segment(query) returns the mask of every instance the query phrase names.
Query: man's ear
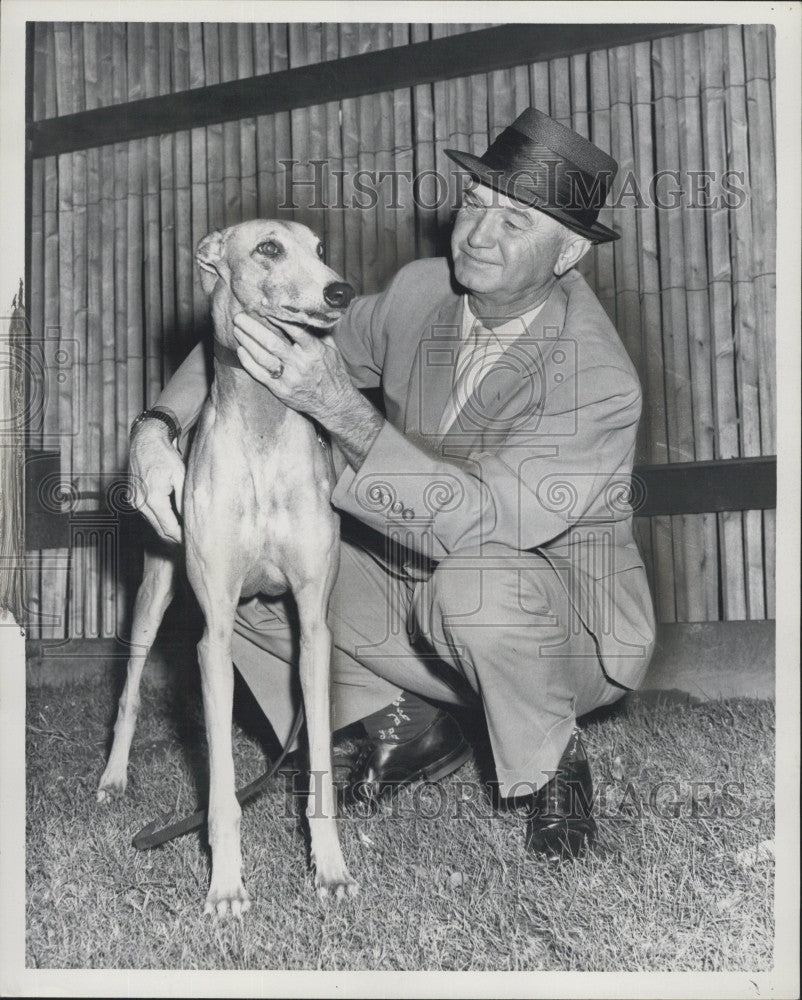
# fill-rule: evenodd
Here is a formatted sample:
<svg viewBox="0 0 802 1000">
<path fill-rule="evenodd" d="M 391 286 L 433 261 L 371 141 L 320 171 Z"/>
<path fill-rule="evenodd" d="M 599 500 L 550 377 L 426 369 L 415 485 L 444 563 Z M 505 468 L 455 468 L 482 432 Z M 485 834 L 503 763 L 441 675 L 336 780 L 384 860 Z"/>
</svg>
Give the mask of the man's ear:
<svg viewBox="0 0 802 1000">
<path fill-rule="evenodd" d="M 219 277 L 225 277 L 227 270 L 223 255 L 223 233 L 218 230 L 209 234 L 200 241 L 196 251 L 195 258 L 199 268 L 202 289 L 207 296 L 211 295 Z"/>
<path fill-rule="evenodd" d="M 558 277 L 564 274 L 578 263 L 585 255 L 589 250 L 592 244 L 587 238 L 577 234 L 567 237 L 562 250 L 554 266 L 554 273 Z"/>
</svg>

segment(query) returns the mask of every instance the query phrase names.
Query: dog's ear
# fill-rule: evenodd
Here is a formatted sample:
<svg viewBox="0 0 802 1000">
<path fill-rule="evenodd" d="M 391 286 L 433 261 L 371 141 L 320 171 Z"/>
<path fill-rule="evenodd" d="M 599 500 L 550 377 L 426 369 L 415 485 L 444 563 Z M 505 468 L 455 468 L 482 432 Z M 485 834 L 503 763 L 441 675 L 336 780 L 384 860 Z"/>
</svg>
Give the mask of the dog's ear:
<svg viewBox="0 0 802 1000">
<path fill-rule="evenodd" d="M 205 295 L 211 295 L 219 277 L 225 277 L 225 264 L 223 254 L 223 232 L 215 231 L 204 237 L 198 245 L 195 256 L 200 272 L 201 285 Z"/>
</svg>

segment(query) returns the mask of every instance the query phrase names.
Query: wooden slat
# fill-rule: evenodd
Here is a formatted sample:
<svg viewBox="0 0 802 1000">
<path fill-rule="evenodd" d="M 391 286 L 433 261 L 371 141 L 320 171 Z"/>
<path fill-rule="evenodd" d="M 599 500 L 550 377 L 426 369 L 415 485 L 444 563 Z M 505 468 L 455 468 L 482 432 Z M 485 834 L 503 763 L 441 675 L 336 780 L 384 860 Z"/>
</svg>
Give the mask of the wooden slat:
<svg viewBox="0 0 802 1000">
<path fill-rule="evenodd" d="M 378 236 L 376 228 L 376 211 L 362 208 L 358 211 L 361 237 L 360 287 L 364 294 L 378 292 L 381 285 Z M 358 128 L 359 140 L 357 160 L 359 170 L 367 172 L 367 177 L 377 169 L 375 152 L 377 143 L 375 115 L 375 96 L 358 97 Z M 358 27 L 358 48 L 360 53 L 375 50 L 379 43 L 379 25 L 362 23 Z M 370 204 L 370 195 L 358 195 L 361 205 Z M 369 191 L 373 189 L 372 181 L 366 180 Z"/>
<path fill-rule="evenodd" d="M 444 153 L 445 148 L 450 148 L 453 144 L 450 136 L 452 123 L 449 118 L 449 81 L 435 81 L 431 87 L 433 116 L 432 121 L 434 142 L 433 147 L 433 166 L 436 176 L 432 176 L 429 183 L 422 186 L 424 209 L 429 217 L 434 239 L 433 252 L 438 256 L 443 254 L 446 247 L 445 240 L 449 223 L 449 193 L 443 186 L 440 177 L 448 176 L 451 183 L 455 185 L 454 172 L 449 169 L 452 165 Z M 430 26 L 431 37 L 434 41 L 447 37 L 448 25 L 435 23 Z"/>
<path fill-rule="evenodd" d="M 748 123 L 748 162 L 751 192 L 748 203 L 752 218 L 752 230 L 762 237 L 751 246 L 754 270 L 753 284 L 756 302 L 761 443 L 762 451 L 770 453 L 776 449 L 776 413 L 775 390 L 776 346 L 776 197 L 774 122 L 771 107 L 770 80 L 773 71 L 769 61 L 768 41 L 774 30 L 773 26 L 749 25 L 744 27 L 746 104 Z"/>
<path fill-rule="evenodd" d="M 30 214 L 31 224 L 29 278 L 34 287 L 33 295 L 29 292 L 31 306 L 30 323 L 32 352 L 43 348 L 44 330 L 44 300 L 45 242 L 44 207 L 44 173 L 46 161 L 36 161 L 31 166 L 31 203 Z M 34 638 L 40 637 L 41 593 L 41 554 L 37 551 L 30 551 L 33 547 L 26 536 L 26 547 L 28 551 L 25 558 L 27 607 L 26 622 L 28 635 Z M 36 386 L 30 378 L 26 387 L 26 397 L 31 417 L 27 429 L 27 444 L 38 449 L 42 447 L 43 433 L 43 415 L 40 408 L 37 413 L 33 407 L 36 400 L 41 407 L 43 386 Z"/>
<path fill-rule="evenodd" d="M 399 267 L 415 259 L 415 215 L 412 191 L 412 179 L 414 171 L 414 156 L 412 130 L 412 91 L 408 88 L 402 88 L 394 92 L 394 164 L 399 173 L 399 193 L 396 202 L 399 207 L 393 207 L 392 212 L 396 233 L 396 255 Z M 393 44 L 397 46 L 408 43 L 410 31 L 408 25 L 394 25 Z"/>
<path fill-rule="evenodd" d="M 223 225 L 228 226 L 241 222 L 243 218 L 241 171 L 242 167 L 241 126 L 245 120 L 224 122 L 222 128 L 223 150 Z M 219 30 L 220 79 L 224 82 L 239 79 L 237 23 L 220 23 Z"/>
<path fill-rule="evenodd" d="M 611 145 L 610 106 L 610 87 L 608 69 L 608 54 L 604 52 L 590 53 L 591 125 L 590 139 L 603 150 L 614 155 Z M 614 247 L 611 242 L 597 247 L 593 254 L 596 263 L 594 289 L 602 305 L 613 323 L 617 328 L 616 301 L 615 290 L 616 286 L 615 257 Z M 600 211 L 598 221 L 609 228 L 613 228 L 613 214 L 608 197 L 608 203 Z M 533 99 L 538 100 L 537 88 Z"/>
<path fill-rule="evenodd" d="M 774 25 L 746 25 L 743 30 L 744 35 L 749 149 L 749 169 L 752 193 L 749 204 L 752 215 L 752 230 L 762 235 L 752 246 L 755 275 L 753 283 L 756 301 L 758 350 L 758 368 L 761 423 L 761 448 L 764 453 L 772 453 L 776 447 L 776 405 L 775 390 L 776 364 L 776 200 L 774 106 L 773 87 L 775 76 L 773 53 Z M 763 513 L 763 540 L 766 613 L 769 618 L 775 616 L 776 519 L 774 510 Z"/>
<path fill-rule="evenodd" d="M 156 136 L 144 140 L 144 154 L 145 160 L 143 210 L 144 244 L 144 305 L 145 327 L 143 332 L 144 370 L 144 406 L 151 406 L 163 387 L 162 366 L 166 351 L 165 336 L 170 335 L 162 315 L 162 279 L 161 256 L 162 227 L 161 208 L 161 139 Z M 143 85 L 147 93 L 158 93 L 160 85 L 159 42 L 158 25 L 151 23 L 144 23 L 144 46 L 145 52 Z"/>
<path fill-rule="evenodd" d="M 433 171 L 435 167 L 434 143 L 435 133 L 433 88 L 428 85 L 414 85 L 412 96 L 414 174 L 420 178 L 428 171 Z M 424 211 L 416 204 L 415 217 L 416 251 L 418 257 L 426 257 L 435 256 L 437 252 L 437 225 L 436 214 L 431 211 Z M 425 44 L 424 40 L 429 38 L 430 26 L 425 24 L 411 24 L 411 40 L 413 44 Z M 431 184 L 422 184 L 414 190 L 419 201 L 424 197 L 428 203 L 432 201 Z"/>
<path fill-rule="evenodd" d="M 60 439 L 61 471 L 63 479 L 70 480 L 74 470 L 74 433 L 77 428 L 75 409 L 78 393 L 76 382 L 80 375 L 79 370 L 86 360 L 78 356 L 75 347 L 72 293 L 74 284 L 72 247 L 73 235 L 73 154 L 58 156 L 58 237 L 57 294 L 59 301 L 59 346 L 72 354 L 73 366 L 70 375 L 56 387 L 58 398 L 58 428 Z M 74 111 L 70 29 L 69 25 L 57 24 L 54 29 L 57 104 L 60 110 Z M 55 619 L 61 618 L 61 622 L 49 635 L 54 636 L 68 634 L 70 612 L 76 605 L 76 595 L 71 586 L 71 570 L 66 577 L 56 576 L 55 591 L 50 597 Z"/>
<path fill-rule="evenodd" d="M 361 212 L 353 209 L 357 193 L 354 184 L 356 174 L 360 167 L 359 159 L 360 137 L 359 103 L 358 99 L 344 99 L 341 106 L 343 190 L 343 202 L 347 207 L 344 213 L 344 277 L 361 293 L 370 290 L 363 287 L 362 261 L 364 256 L 362 252 Z M 345 59 L 358 52 L 358 26 L 354 24 L 342 24 L 340 28 L 340 52 Z"/>
<path fill-rule="evenodd" d="M 191 254 L 190 274 L 192 278 L 192 302 L 193 336 L 203 329 L 208 317 L 208 303 L 195 273 L 194 254 L 200 240 L 215 228 L 209 220 L 209 190 L 207 166 L 207 130 L 202 127 L 194 127 L 190 134 L 191 207 L 190 214 L 190 236 L 186 244 Z M 189 77 L 190 87 L 201 88 L 205 81 L 203 25 L 189 24 Z"/>
<path fill-rule="evenodd" d="M 29 306 L 28 318 L 32 336 L 32 349 L 43 349 L 45 332 L 45 300 L 46 242 L 47 238 L 45 222 L 45 172 L 48 160 L 37 160 L 30 163 L 30 259 L 26 261 L 27 271 L 26 289 Z M 31 113 L 35 121 L 47 116 L 46 88 L 54 85 L 53 75 L 48 72 L 48 34 L 52 34 L 52 25 L 37 21 L 33 26 L 34 44 L 32 75 L 27 82 L 32 102 Z M 27 634 L 33 638 L 41 637 L 41 599 L 42 575 L 41 552 L 31 550 L 30 542 L 26 542 L 27 551 L 26 558 Z M 38 449 L 42 447 L 44 427 L 44 414 L 40 413 L 38 417 L 32 420 L 28 428 L 28 444 Z M 43 387 L 34 385 L 30 378 L 27 390 L 29 405 L 36 399 L 43 403 Z"/>
<path fill-rule="evenodd" d="M 663 291 L 661 296 L 663 364 L 656 369 L 663 372 L 668 452 L 669 461 L 692 461 L 695 454 L 688 327 L 684 267 L 686 253 L 681 210 L 665 210 L 659 216 L 660 262 Z M 702 525 L 697 518 L 673 517 L 670 525 L 674 554 L 676 621 L 699 621 L 705 605 L 704 572 L 705 552 L 701 536 Z M 655 111 L 657 143 L 657 168 L 681 174 L 681 162 L 679 158 L 679 121 L 678 100 L 679 84 L 676 73 L 675 38 L 665 38 L 652 43 L 655 90 Z"/>
<path fill-rule="evenodd" d="M 331 102 L 325 105 L 326 150 L 325 157 L 328 161 L 326 169 L 326 183 L 324 189 L 327 203 L 331 206 L 331 210 L 324 213 L 326 256 L 327 262 L 341 275 L 345 275 L 345 211 L 341 206 L 341 186 L 340 173 L 343 169 L 342 138 L 340 123 L 340 105 L 336 102 Z M 322 51 L 324 60 L 330 60 L 338 57 L 340 44 L 339 25 L 325 22 L 322 26 Z"/>
<path fill-rule="evenodd" d="M 610 24 L 513 24 L 445 37 L 398 49 L 366 52 L 337 62 L 206 87 L 196 81 L 178 102 L 173 96 L 152 98 L 128 109 L 124 115 L 115 107 L 71 117 L 64 122 L 31 122 L 27 131 L 34 157 L 218 123 L 241 117 L 275 113 L 320 104 L 322 94 L 332 101 L 376 93 L 378 87 L 391 90 L 535 62 L 541 59 L 574 54 L 707 27 L 698 25 Z"/>
<path fill-rule="evenodd" d="M 206 147 L 206 192 L 208 211 L 207 232 L 223 229 L 226 224 L 224 189 L 225 157 L 223 132 L 229 123 L 214 122 L 205 127 Z M 202 28 L 203 50 L 203 76 L 206 86 L 220 83 L 220 63 L 219 30 L 222 26 L 215 23 L 205 22 Z M 200 315 L 205 315 L 208 311 L 208 305 L 204 300 L 200 306 Z M 197 231 L 198 240 L 207 234 Z M 197 239 L 193 245 L 197 246 Z"/>
<path fill-rule="evenodd" d="M 193 312 L 194 304 L 194 278 L 192 230 L 192 216 L 195 193 L 192 172 L 192 153 L 195 135 L 184 130 L 174 135 L 174 213 L 173 256 L 175 271 L 174 295 L 175 301 L 175 326 L 171 348 L 166 360 L 165 378 L 171 375 L 195 343 Z M 175 88 L 185 89 L 190 86 L 190 48 L 189 25 L 176 23 L 173 32 L 173 56 L 172 69 Z M 171 147 L 162 145 L 162 155 L 169 161 Z M 166 267 L 171 256 L 165 246 L 164 261 Z M 165 232 L 165 244 L 170 241 L 169 228 Z M 169 175 L 162 175 L 169 182 Z"/>
<path fill-rule="evenodd" d="M 158 187 L 160 234 L 159 253 L 162 338 L 162 352 L 159 361 L 158 377 L 162 386 L 169 379 L 173 366 L 170 360 L 175 358 L 179 332 L 176 327 L 176 287 L 181 277 L 176 272 L 175 241 L 176 215 L 176 185 L 175 148 L 182 138 L 180 134 L 160 137 L 158 141 Z M 158 93 L 169 93 L 173 79 L 173 54 L 174 42 L 173 24 L 159 24 L 158 63 Z"/>
<path fill-rule="evenodd" d="M 696 460 L 712 460 L 714 456 L 714 425 L 711 374 L 712 370 L 708 297 L 704 213 L 687 206 L 687 197 L 678 208 L 665 210 L 681 212 L 684 248 L 683 260 L 686 306 L 688 322 L 688 338 L 694 453 Z M 681 182 L 692 171 L 702 171 L 704 167 L 702 131 L 699 98 L 701 88 L 700 35 L 692 34 L 677 40 L 674 46 L 678 100 L 678 162 L 682 165 Z M 701 580 L 704 596 L 704 608 L 699 614 L 700 621 L 718 617 L 719 596 L 717 523 L 714 515 L 703 515 L 697 519 L 701 535 L 698 552 L 702 554 Z M 670 188 L 665 187 L 659 196 L 671 205 Z"/>
<path fill-rule="evenodd" d="M 705 211 L 707 229 L 708 273 L 714 366 L 713 376 L 717 434 L 717 457 L 727 458 L 739 456 L 739 442 L 733 330 L 732 325 L 732 265 L 729 246 L 729 211 L 720 204 Z M 720 28 L 704 32 L 702 68 L 702 105 L 705 167 L 721 176 L 728 167 L 724 81 L 724 37 Z M 722 513 L 719 517 L 720 534 L 724 536 L 721 550 L 723 611 L 725 619 L 746 617 L 746 605 L 742 519 L 740 514 Z"/>
<path fill-rule="evenodd" d="M 116 425 L 112 415 L 117 407 L 115 375 L 115 242 L 117 235 L 115 227 L 115 148 L 110 146 L 100 148 L 100 275 L 101 299 L 99 315 L 100 337 L 101 393 L 103 416 L 99 460 L 102 471 L 118 470 L 116 451 Z M 99 25 L 99 46 L 98 101 L 105 103 L 112 99 L 113 92 L 113 70 L 111 58 L 112 26 L 109 22 Z M 100 597 L 103 627 L 102 634 L 111 635 L 118 633 L 117 604 L 117 589 L 123 585 L 115 578 L 104 577 Z"/>
<path fill-rule="evenodd" d="M 758 384 L 756 303 L 753 282 L 758 270 L 752 253 L 755 240 L 750 212 L 739 206 L 729 209 L 734 299 L 733 325 L 735 342 L 740 446 L 740 455 L 752 456 L 761 454 L 761 416 Z M 727 98 L 728 161 L 732 169 L 742 170 L 746 175 L 746 187 L 750 198 L 752 190 L 749 161 L 743 39 L 741 26 L 729 26 L 724 33 L 725 56 L 724 67 Z M 746 580 L 746 617 L 759 619 L 765 616 L 762 522 L 760 511 L 750 511 L 743 514 L 743 538 Z"/>
<path fill-rule="evenodd" d="M 394 92 L 384 91 L 374 99 L 378 118 L 374 132 L 376 143 L 375 167 L 378 198 L 375 215 L 375 222 L 379 254 L 377 272 L 375 278 L 377 290 L 383 289 L 398 269 L 396 239 L 396 212 L 390 207 L 391 191 L 389 176 L 380 181 L 381 175 L 390 175 L 397 167 L 394 150 Z M 393 46 L 392 24 L 377 25 L 378 43 L 384 50 Z"/>
<path fill-rule="evenodd" d="M 132 419 L 144 406 L 145 305 L 143 299 L 142 269 L 145 251 L 143 206 L 145 163 L 145 140 L 135 140 L 128 145 L 124 226 L 126 246 L 125 285 L 126 289 L 124 326 L 117 331 L 117 363 L 125 373 L 124 387 L 118 383 L 125 396 L 118 403 L 118 468 L 124 468 L 128 460 L 128 432 Z M 137 98 L 144 91 L 144 24 L 129 24 L 127 34 L 128 47 L 127 82 L 129 97 Z M 117 620 L 124 621 L 126 595 L 120 587 L 117 593 Z"/>
<path fill-rule="evenodd" d="M 294 162 L 292 178 L 298 182 L 293 184 L 292 193 L 292 201 L 297 207 L 292 211 L 295 221 L 314 228 L 316 213 L 311 207 L 314 202 L 314 188 L 308 186 L 306 182 L 313 180 L 313 171 L 310 162 L 310 124 L 312 111 L 306 107 L 290 111 L 291 147 L 291 158 Z M 308 58 L 307 24 L 302 23 L 293 23 L 288 26 L 288 50 L 290 67 L 296 69 L 306 65 Z"/>
<path fill-rule="evenodd" d="M 240 174 L 240 219 L 250 219 L 258 217 L 258 209 L 256 151 L 256 123 L 254 118 L 241 119 L 239 124 Z M 254 75 L 253 46 L 253 24 L 238 24 L 236 38 L 237 78 L 248 78 Z"/>
<path fill-rule="evenodd" d="M 58 157 L 45 158 L 43 183 L 44 201 L 44 270 L 42 288 L 44 307 L 43 353 L 46 365 L 51 358 L 53 349 L 59 338 L 60 299 L 59 294 L 59 271 L 60 255 L 58 190 L 59 186 Z M 42 637 L 64 636 L 66 628 L 66 573 L 58 571 L 58 561 L 65 565 L 67 558 L 66 548 L 41 553 L 41 627 L 39 632 Z M 43 419 L 43 439 L 50 448 L 60 441 L 60 411 L 58 387 L 48 382 Z M 45 95 L 45 113 L 49 115 L 57 114 L 56 74 L 52 72 L 46 86 L 42 88 Z M 44 43 L 45 65 L 55 67 L 55 26 L 50 25 Z"/>
<path fill-rule="evenodd" d="M 102 293 L 102 263 L 100 176 L 102 149 L 97 148 L 87 151 L 85 158 L 86 180 L 86 232 L 83 254 L 86 264 L 85 300 L 86 320 L 86 469 L 94 483 L 100 484 L 104 478 L 101 460 L 103 425 L 106 419 L 103 404 L 102 334 L 100 324 Z M 74 39 L 77 32 L 81 44 L 73 47 L 73 68 L 82 85 L 84 107 L 98 106 L 99 100 L 99 84 L 98 33 L 96 23 L 73 26 Z M 92 570 L 85 584 L 87 616 L 86 628 L 89 635 L 101 635 L 103 631 L 101 592 L 107 583 L 96 552 L 91 562 Z"/>
<path fill-rule="evenodd" d="M 267 153 L 274 165 L 274 171 L 269 193 L 270 203 L 273 209 L 267 214 L 281 218 L 294 218 L 295 214 L 294 209 L 287 204 L 292 200 L 287 195 L 286 167 L 281 165 L 283 161 L 290 161 L 293 157 L 291 118 L 289 111 L 272 114 L 272 150 Z M 272 72 L 284 72 L 289 65 L 289 38 L 287 25 L 273 24 L 270 28 L 270 64 Z"/>
<path fill-rule="evenodd" d="M 273 137 L 276 128 L 272 116 L 260 115 L 255 120 L 257 210 L 256 215 L 260 217 L 272 217 L 268 194 L 273 188 L 273 177 L 272 166 L 275 160 L 275 145 Z M 265 23 L 253 24 L 254 72 L 259 75 L 269 71 L 270 67 L 270 26 Z"/>
</svg>

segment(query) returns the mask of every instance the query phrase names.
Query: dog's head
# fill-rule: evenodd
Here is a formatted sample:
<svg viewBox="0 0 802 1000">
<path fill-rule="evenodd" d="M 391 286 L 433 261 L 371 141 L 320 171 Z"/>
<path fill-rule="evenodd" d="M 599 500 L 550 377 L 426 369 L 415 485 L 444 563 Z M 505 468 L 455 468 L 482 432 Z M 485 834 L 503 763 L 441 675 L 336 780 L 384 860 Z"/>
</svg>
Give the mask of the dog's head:
<svg viewBox="0 0 802 1000">
<path fill-rule="evenodd" d="M 266 220 L 252 220 L 208 235 L 200 242 L 196 254 L 203 290 L 210 296 L 228 288 L 244 311 L 267 320 L 276 319 L 327 329 L 334 325 L 355 295 L 353 288 L 324 263 L 322 242 L 310 229 L 298 223 Z"/>
</svg>

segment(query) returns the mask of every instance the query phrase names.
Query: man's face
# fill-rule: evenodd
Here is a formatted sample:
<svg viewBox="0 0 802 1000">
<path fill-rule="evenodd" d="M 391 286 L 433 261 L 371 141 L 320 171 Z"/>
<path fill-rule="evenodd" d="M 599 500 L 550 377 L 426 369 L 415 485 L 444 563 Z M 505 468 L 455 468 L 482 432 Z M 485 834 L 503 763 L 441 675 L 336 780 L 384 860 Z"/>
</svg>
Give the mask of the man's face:
<svg viewBox="0 0 802 1000">
<path fill-rule="evenodd" d="M 475 188 L 465 192 L 455 223 L 451 243 L 456 279 L 463 287 L 485 302 L 500 305 L 542 300 L 555 278 L 555 266 L 565 245 L 574 237 L 571 231 L 546 214 L 515 201 L 481 183 Z"/>
</svg>

